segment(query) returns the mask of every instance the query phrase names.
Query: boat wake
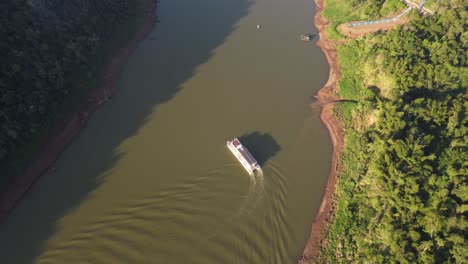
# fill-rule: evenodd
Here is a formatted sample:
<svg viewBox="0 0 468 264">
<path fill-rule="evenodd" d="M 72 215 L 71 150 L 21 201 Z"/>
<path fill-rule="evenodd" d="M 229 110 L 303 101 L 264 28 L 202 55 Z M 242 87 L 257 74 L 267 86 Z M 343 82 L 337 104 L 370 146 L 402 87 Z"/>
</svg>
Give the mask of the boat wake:
<svg viewBox="0 0 468 264">
<path fill-rule="evenodd" d="M 240 216 L 245 214 L 249 214 L 253 211 L 264 196 L 265 191 L 264 186 L 264 177 L 262 171 L 258 171 L 258 172 L 252 175 L 248 175 L 250 182 L 249 189 L 247 194 L 241 206 L 238 211 L 237 215 Z"/>
<path fill-rule="evenodd" d="M 237 173 L 229 173 L 233 170 L 238 170 L 239 166 L 235 163 L 230 163 L 218 168 L 217 168 L 207 172 L 206 174 L 211 176 L 216 175 L 216 177 L 224 176 L 229 177 L 237 177 L 239 176 L 248 177 L 249 181 L 248 191 L 243 195 L 244 199 L 243 199 L 239 208 L 236 215 L 238 217 L 245 214 L 249 214 L 255 209 L 257 205 L 261 200 L 264 195 L 264 177 L 262 169 L 257 171 L 253 174 L 248 174 L 244 171 L 240 171 Z"/>
</svg>

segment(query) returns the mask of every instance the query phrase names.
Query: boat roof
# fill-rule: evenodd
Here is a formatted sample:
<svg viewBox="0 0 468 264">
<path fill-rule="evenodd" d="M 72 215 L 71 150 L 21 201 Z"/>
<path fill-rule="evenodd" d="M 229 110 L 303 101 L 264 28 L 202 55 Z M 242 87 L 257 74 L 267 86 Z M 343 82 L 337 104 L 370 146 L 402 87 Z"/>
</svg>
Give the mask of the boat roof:
<svg viewBox="0 0 468 264">
<path fill-rule="evenodd" d="M 253 165 L 257 163 L 256 159 L 252 156 L 252 155 L 245 147 L 241 147 L 240 149 L 239 147 L 239 150 L 242 155 L 249 163 L 249 164 Z"/>
<path fill-rule="evenodd" d="M 239 151 L 243 157 L 247 160 L 249 164 L 253 165 L 257 164 L 257 162 L 256 160 L 248 150 L 248 149 L 243 146 L 237 138 L 236 138 L 234 139 L 233 139 L 232 143 Z"/>
</svg>

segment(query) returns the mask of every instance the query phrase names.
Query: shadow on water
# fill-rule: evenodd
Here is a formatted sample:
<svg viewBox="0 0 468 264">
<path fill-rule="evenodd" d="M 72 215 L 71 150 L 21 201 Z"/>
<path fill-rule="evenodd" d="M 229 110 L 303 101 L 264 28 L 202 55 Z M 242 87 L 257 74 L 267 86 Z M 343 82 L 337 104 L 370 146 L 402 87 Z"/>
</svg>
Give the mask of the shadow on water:
<svg viewBox="0 0 468 264">
<path fill-rule="evenodd" d="M 221 45 L 234 30 L 240 19 L 247 15 L 252 1 L 246 0 L 204 0 L 200 1 L 184 0 L 160 0 L 158 6 L 159 22 L 147 40 L 143 41 L 132 56 L 125 71 L 130 77 L 126 79 L 124 74 L 122 80 L 122 87 L 113 100 L 99 110 L 89 122 L 88 126 L 71 145 L 59 162 L 55 173 L 44 175 L 7 219 L 0 226 L 0 258 L 2 263 L 34 263 L 44 250 L 48 239 L 61 228 L 60 223 L 66 215 L 77 208 L 106 180 L 105 176 L 114 166 L 123 154 L 119 148 L 124 140 L 137 134 L 139 129 L 144 125 L 148 116 L 157 110 L 155 106 L 169 101 L 182 88 L 182 84 L 193 76 L 197 67 L 208 61 L 217 47 Z M 245 136 L 245 142 L 264 163 L 279 147 L 269 134 L 253 133 Z"/>
<path fill-rule="evenodd" d="M 313 33 L 309 34 L 311 35 L 311 40 L 317 41 L 318 39 L 318 33 Z"/>
<path fill-rule="evenodd" d="M 274 156 L 281 150 L 280 146 L 270 133 L 263 133 L 256 131 L 242 135 L 238 138 L 242 143 L 252 154 L 258 162 L 261 167 L 270 159 Z"/>
</svg>

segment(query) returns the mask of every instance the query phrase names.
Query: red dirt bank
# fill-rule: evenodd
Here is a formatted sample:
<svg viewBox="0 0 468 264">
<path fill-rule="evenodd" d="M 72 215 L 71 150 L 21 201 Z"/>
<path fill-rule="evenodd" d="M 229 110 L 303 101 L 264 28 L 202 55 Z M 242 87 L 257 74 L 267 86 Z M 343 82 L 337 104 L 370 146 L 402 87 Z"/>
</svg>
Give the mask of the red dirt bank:
<svg viewBox="0 0 468 264">
<path fill-rule="evenodd" d="M 340 76 L 337 51 L 334 47 L 334 42 L 330 40 L 326 37 L 326 30 L 328 26 L 328 21 L 322 15 L 324 4 L 324 0 L 316 0 L 316 14 L 314 18 L 314 23 L 319 31 L 319 39 L 317 43 L 324 53 L 327 59 L 330 68 L 328 81 L 315 97 L 320 105 L 322 105 L 322 109 L 320 117 L 328 129 L 333 145 L 333 153 L 330 173 L 328 177 L 326 188 L 324 193 L 319 211 L 311 227 L 311 232 L 302 254 L 298 259 L 298 263 L 316 263 L 322 240 L 322 236 L 329 219 L 333 212 L 333 195 L 337 179 L 337 167 L 338 159 L 344 145 L 344 139 L 343 128 L 333 114 L 334 103 L 339 100 L 337 93 L 337 82 Z"/>
<path fill-rule="evenodd" d="M 135 32 L 132 38 L 125 46 L 118 50 L 104 72 L 100 86 L 90 94 L 86 106 L 81 110 L 71 115 L 68 122 L 64 126 L 47 144 L 43 151 L 39 154 L 37 158 L 31 162 L 23 174 L 19 176 L 7 191 L 0 195 L 0 222 L 4 220 L 20 200 L 33 185 L 38 178 L 49 169 L 85 125 L 90 116 L 97 108 L 110 99 L 115 92 L 115 83 L 119 76 L 123 65 L 128 59 L 132 52 L 137 48 L 139 44 L 152 30 L 156 20 L 155 14 L 156 4 L 156 0 L 146 0 L 146 10 L 143 24 L 139 30 Z"/>
</svg>

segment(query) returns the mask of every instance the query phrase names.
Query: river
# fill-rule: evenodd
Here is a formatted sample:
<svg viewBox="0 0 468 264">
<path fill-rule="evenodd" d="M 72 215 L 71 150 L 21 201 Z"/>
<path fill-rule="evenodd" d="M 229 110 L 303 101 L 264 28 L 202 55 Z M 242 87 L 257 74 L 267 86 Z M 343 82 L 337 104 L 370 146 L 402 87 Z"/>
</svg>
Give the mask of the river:
<svg viewBox="0 0 468 264">
<path fill-rule="evenodd" d="M 160 22 L 134 53 L 124 68 L 116 96 L 94 114 L 83 131 L 57 162 L 55 172 L 44 175 L 0 227 L 0 259 L 2 263 L 293 263 L 307 240 L 310 226 L 319 207 L 330 167 L 332 147 L 326 129 L 319 119 L 320 108 L 311 105 L 311 98 L 327 79 L 328 69 L 325 58 L 314 42 L 301 42 L 298 37 L 305 32 L 317 33 L 311 22 L 314 12 L 314 0 L 198 0 L 160 0 L 157 11 Z M 263 175 L 249 176 L 227 149 L 225 141 L 238 136 L 263 166 Z"/>
</svg>

